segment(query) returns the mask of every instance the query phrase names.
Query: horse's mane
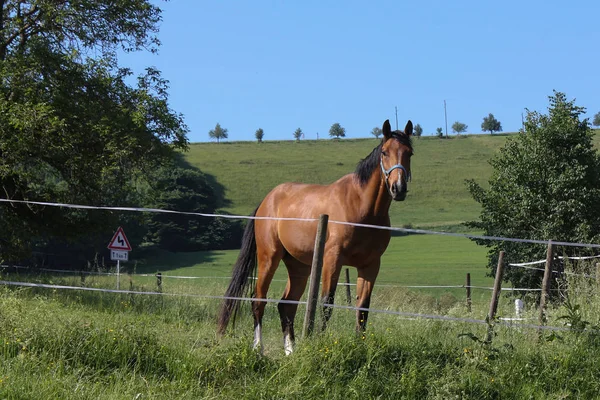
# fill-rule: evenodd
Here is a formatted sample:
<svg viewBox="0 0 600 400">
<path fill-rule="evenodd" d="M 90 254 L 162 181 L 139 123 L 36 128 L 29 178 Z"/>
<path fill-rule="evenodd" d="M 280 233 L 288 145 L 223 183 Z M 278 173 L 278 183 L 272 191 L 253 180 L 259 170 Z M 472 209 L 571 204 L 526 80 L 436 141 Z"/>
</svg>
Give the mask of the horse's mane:
<svg viewBox="0 0 600 400">
<path fill-rule="evenodd" d="M 368 181 L 376 168 L 379 168 L 380 164 L 381 154 L 384 139 L 378 146 L 374 148 L 370 154 L 359 162 L 354 173 L 358 178 L 361 186 L 364 186 Z M 391 139 L 395 139 L 412 150 L 413 149 L 411 137 L 400 131 L 394 131 L 392 134 Z"/>
</svg>

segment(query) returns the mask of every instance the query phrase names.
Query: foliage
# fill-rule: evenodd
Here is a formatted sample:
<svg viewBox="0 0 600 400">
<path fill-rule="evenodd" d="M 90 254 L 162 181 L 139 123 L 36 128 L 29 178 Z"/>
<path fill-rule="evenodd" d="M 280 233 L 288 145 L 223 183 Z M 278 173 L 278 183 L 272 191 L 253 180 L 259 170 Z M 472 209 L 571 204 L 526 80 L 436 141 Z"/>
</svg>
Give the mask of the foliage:
<svg viewBox="0 0 600 400">
<path fill-rule="evenodd" d="M 441 127 L 437 127 L 439 128 L 436 128 L 436 133 L 439 138 L 442 138 L 443 136 L 443 129 Z"/>
<path fill-rule="evenodd" d="M 301 129 L 302 128 L 297 128 L 294 132 L 294 134 L 293 135 L 296 140 L 297 141 L 298 141 L 303 137 L 303 133 Z"/>
<path fill-rule="evenodd" d="M 599 112 L 595 114 L 593 118 L 593 122 L 592 122 L 594 126 L 599 127 L 600 127 L 600 112 Z"/>
<path fill-rule="evenodd" d="M 218 144 L 219 143 L 221 139 L 225 139 L 228 138 L 228 130 L 221 127 L 219 123 L 218 122 L 213 130 L 212 128 L 209 132 L 209 137 L 212 139 L 216 139 Z"/>
<path fill-rule="evenodd" d="M 600 238 L 600 186 L 600 159 L 592 143 L 593 136 L 587 120 L 579 120 L 584 108 L 577 106 L 562 93 L 556 92 L 549 97 L 550 105 L 548 115 L 528 111 L 526 122 L 526 132 L 508 139 L 504 147 L 490 162 L 494 170 L 489 182 L 489 190 L 472 181 L 467 181 L 470 194 L 483 207 L 479 219 L 468 224 L 474 228 L 483 230 L 486 235 L 495 236 L 588 243 L 597 243 Z M 491 248 L 488 258 L 488 267 L 493 275 L 496 267 L 497 255 L 500 250 L 505 250 L 509 262 L 520 262 L 541 257 L 545 254 L 545 246 L 522 243 L 476 241 Z M 503 276 L 517 287 L 539 287 L 542 275 L 540 271 L 520 269 L 508 269 Z M 558 249 L 559 253 L 568 255 L 581 250 L 571 247 Z"/>
<path fill-rule="evenodd" d="M 416 137 L 420 137 L 422 135 L 423 131 L 423 129 L 420 124 L 416 124 L 414 128 L 414 134 Z"/>
<path fill-rule="evenodd" d="M 263 139 L 264 135 L 264 132 L 262 128 L 260 128 L 256 130 L 255 135 L 256 140 L 257 138 L 258 143 L 261 143 Z"/>
<path fill-rule="evenodd" d="M 132 87 L 128 83 L 132 72 L 117 67 L 116 53 L 119 48 L 129 51 L 144 49 L 155 50 L 158 43 L 155 34 L 161 11 L 145 0 L 122 0 L 107 7 L 104 1 L 59 2 L 47 0 L 25 1 L 0 1 L 0 187 L 5 198 L 97 205 L 138 205 L 145 197 L 144 178 L 161 163 L 173 157 L 175 149 L 187 148 L 187 130 L 182 117 L 168 107 L 168 84 L 155 69 L 148 69 Z M 0 232 L 0 259 L 13 260 L 27 256 L 35 246 L 43 251 L 53 241 L 77 241 L 91 250 L 107 247 L 101 240 L 120 224 L 134 223 L 139 217 L 114 214 L 2 203 L 0 207 L 0 225 L 12 227 Z"/>
<path fill-rule="evenodd" d="M 489 131 L 492 135 L 494 131 L 498 132 L 502 130 L 501 122 L 497 120 L 492 113 L 488 113 L 490 114 L 488 116 L 483 118 L 483 123 L 482 121 L 481 127 L 483 131 Z"/>
<path fill-rule="evenodd" d="M 467 131 L 468 127 L 467 125 L 458 121 L 457 121 L 453 123 L 452 128 L 453 132 L 459 134 Z"/>
<path fill-rule="evenodd" d="M 382 130 L 381 128 L 376 126 L 371 130 L 371 134 L 377 138 L 378 139 L 382 134 Z"/>
<path fill-rule="evenodd" d="M 330 137 L 335 138 L 345 137 L 345 128 L 343 128 L 340 124 L 336 122 L 330 127 L 329 133 Z"/>
<path fill-rule="evenodd" d="M 236 248 L 240 244 L 242 229 L 240 224 L 234 220 L 197 216 L 166 213 L 152 213 L 149 218 L 148 229 L 146 240 L 159 246 L 159 248 L 171 251 L 194 251 L 214 249 Z M 150 207 L 154 208 L 194 213 L 214 214 L 222 204 L 206 175 L 194 169 L 169 166 L 157 171 L 152 182 L 153 202 Z"/>
</svg>

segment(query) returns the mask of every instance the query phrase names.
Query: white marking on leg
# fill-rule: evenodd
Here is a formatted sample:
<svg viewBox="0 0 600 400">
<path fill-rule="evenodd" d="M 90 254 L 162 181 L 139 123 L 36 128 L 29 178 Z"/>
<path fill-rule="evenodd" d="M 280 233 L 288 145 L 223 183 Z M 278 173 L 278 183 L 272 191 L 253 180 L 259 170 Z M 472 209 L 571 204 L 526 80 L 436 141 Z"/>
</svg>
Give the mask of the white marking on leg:
<svg viewBox="0 0 600 400">
<path fill-rule="evenodd" d="M 285 354 L 286 356 L 291 354 L 293 351 L 293 342 L 291 338 L 291 335 L 287 332 L 285 333 L 284 334 L 284 348 Z"/>
<path fill-rule="evenodd" d="M 254 350 L 258 350 L 260 354 L 263 354 L 262 337 L 262 332 L 261 325 L 257 324 L 254 331 L 254 337 L 253 348 Z"/>
</svg>

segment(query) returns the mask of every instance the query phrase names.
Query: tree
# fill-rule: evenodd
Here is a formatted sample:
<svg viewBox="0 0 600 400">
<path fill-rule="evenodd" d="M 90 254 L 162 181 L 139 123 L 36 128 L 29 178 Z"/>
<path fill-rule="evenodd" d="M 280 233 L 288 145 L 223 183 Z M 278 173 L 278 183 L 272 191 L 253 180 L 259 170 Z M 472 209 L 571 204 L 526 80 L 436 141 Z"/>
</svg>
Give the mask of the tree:
<svg viewBox="0 0 600 400">
<path fill-rule="evenodd" d="M 483 123 L 482 121 L 481 127 L 483 131 L 489 131 L 492 135 L 494 131 L 498 132 L 502 130 L 501 122 L 497 120 L 492 113 L 488 113 L 490 114 L 488 116 L 483 118 Z"/>
<path fill-rule="evenodd" d="M 459 134 L 466 131 L 468 128 L 469 127 L 465 124 L 458 121 L 457 121 L 452 125 L 452 129 L 455 133 Z"/>
<path fill-rule="evenodd" d="M 225 139 L 228 138 L 228 130 L 221 127 L 219 123 L 218 122 L 213 130 L 212 128 L 209 132 L 209 137 L 213 139 L 217 139 L 218 144 L 219 143 L 221 139 Z"/>
<path fill-rule="evenodd" d="M 296 141 L 301 141 L 299 140 L 303 137 L 303 133 L 301 129 L 301 128 L 297 128 L 294 132 L 294 139 L 295 137 Z"/>
<path fill-rule="evenodd" d="M 416 124 L 414 128 L 414 134 L 416 137 L 420 137 L 421 136 L 423 132 L 423 128 L 419 125 L 421 124 Z"/>
<path fill-rule="evenodd" d="M 256 140 L 257 138 L 258 143 L 261 143 L 264 136 L 264 132 L 262 128 L 260 128 L 256 130 L 255 135 Z"/>
<path fill-rule="evenodd" d="M 168 251 L 196 251 L 235 248 L 241 239 L 242 230 L 241 225 L 238 221 L 227 219 L 199 217 L 187 215 L 159 213 L 152 213 L 149 218 L 146 241 Z M 222 200 L 217 194 L 208 177 L 198 170 L 168 165 L 158 170 L 153 176 L 152 182 L 153 200 L 148 207 L 178 211 L 204 213 L 215 213 L 221 205 Z"/>
<path fill-rule="evenodd" d="M 483 231 L 485 235 L 493 236 L 588 243 L 597 243 L 600 238 L 600 186 L 600 158 L 593 145 L 593 136 L 587 120 L 579 120 L 584 108 L 577 106 L 562 93 L 556 91 L 549 99 L 550 105 L 548 115 L 527 111 L 526 134 L 522 132 L 508 140 L 497 156 L 490 161 L 493 171 L 487 190 L 472 180 L 467 182 L 470 193 L 482 208 L 479 220 L 467 223 L 472 227 Z M 506 262 L 511 263 L 537 259 L 545 257 L 545 245 L 499 241 L 488 241 L 476 240 L 478 244 L 489 247 L 488 266 L 492 275 L 495 271 L 499 250 L 506 250 Z M 543 272 L 527 269 L 511 268 L 505 271 L 504 278 L 516 287 L 539 288 Z M 572 255 L 582 250 L 574 247 L 559 247 L 556 252 L 562 255 Z"/>
<path fill-rule="evenodd" d="M 600 112 L 599 112 L 595 114 L 593 118 L 593 125 L 597 127 L 600 127 Z"/>
<path fill-rule="evenodd" d="M 381 134 L 382 136 L 382 129 L 379 127 L 375 127 L 371 130 L 371 134 L 375 136 L 378 139 Z"/>
<path fill-rule="evenodd" d="M 436 133 L 438 137 L 442 138 L 443 136 L 443 129 L 441 127 L 437 127 L 439 128 L 436 128 Z"/>
<path fill-rule="evenodd" d="M 336 122 L 330 127 L 329 133 L 330 137 L 335 138 L 345 137 L 345 128 L 343 128 L 340 124 Z"/>
<path fill-rule="evenodd" d="M 132 84 L 128 83 L 132 72 L 117 66 L 117 51 L 156 50 L 160 9 L 145 0 L 126 0 L 109 3 L 100 0 L 57 2 L 53 0 L 11 0 L 0 2 L 0 187 L 5 198 L 97 205 L 140 205 L 146 195 L 143 189 L 148 173 L 176 155 L 174 150 L 187 148 L 187 129 L 182 117 L 168 107 L 168 84 L 156 69 L 148 69 Z M 34 249 L 46 248 L 55 238 L 78 240 L 93 250 L 106 251 L 105 235 L 109 236 L 118 224 L 139 220 L 139 216 L 2 203 L 0 207 L 0 225 L 12 227 L 0 231 L 0 259 L 17 260 L 27 256 Z"/>
</svg>

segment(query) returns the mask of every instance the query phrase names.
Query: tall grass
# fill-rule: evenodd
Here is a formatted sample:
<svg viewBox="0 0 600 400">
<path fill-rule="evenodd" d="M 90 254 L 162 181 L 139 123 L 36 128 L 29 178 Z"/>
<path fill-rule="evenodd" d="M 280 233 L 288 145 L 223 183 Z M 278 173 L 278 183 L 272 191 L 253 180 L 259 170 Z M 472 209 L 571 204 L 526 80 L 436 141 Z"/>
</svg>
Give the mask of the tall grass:
<svg viewBox="0 0 600 400">
<path fill-rule="evenodd" d="M 578 332 L 539 333 L 531 329 L 496 325 L 493 343 L 486 344 L 476 340 L 485 336 L 487 325 L 418 319 L 371 313 L 366 334 L 358 337 L 354 332 L 354 312 L 337 309 L 326 332 L 298 341 L 295 354 L 284 357 L 276 307 L 269 304 L 265 317 L 265 355 L 261 356 L 251 350 L 252 322 L 247 304 L 235 329 L 221 341 L 215 337 L 217 300 L 65 291 L 45 289 L 0 289 L 0 398 L 128 399 L 135 398 L 213 398 L 217 399 L 322 398 L 398 398 L 417 399 L 478 398 L 596 398 L 600 393 L 600 336 L 595 330 L 600 318 L 600 297 L 595 282 L 579 278 L 569 283 L 570 304 L 554 304 L 550 310 L 550 324 L 559 326 L 579 321 L 588 329 Z M 467 313 L 463 300 L 449 294 L 441 298 L 404 289 L 385 288 L 379 292 L 373 302 L 383 309 L 484 319 L 487 305 L 484 301 L 475 302 L 473 313 Z M 500 300 L 499 316 L 512 316 L 512 298 L 504 296 Z M 529 302 L 524 316 L 535 320 L 537 314 L 534 302 Z"/>
</svg>

